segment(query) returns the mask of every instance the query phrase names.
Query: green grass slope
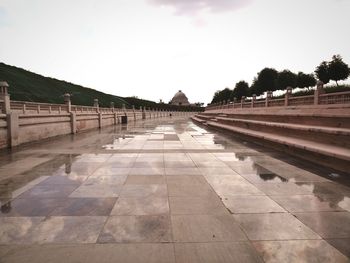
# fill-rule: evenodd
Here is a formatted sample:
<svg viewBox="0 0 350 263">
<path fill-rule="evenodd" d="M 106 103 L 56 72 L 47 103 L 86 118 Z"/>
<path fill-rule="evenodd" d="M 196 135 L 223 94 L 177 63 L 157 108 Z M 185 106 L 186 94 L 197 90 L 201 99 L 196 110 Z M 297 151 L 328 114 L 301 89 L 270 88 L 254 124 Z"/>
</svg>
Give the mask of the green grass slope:
<svg viewBox="0 0 350 263">
<path fill-rule="evenodd" d="M 120 108 L 124 104 L 129 108 L 131 108 L 133 104 L 137 110 L 140 106 L 163 109 L 201 111 L 205 108 L 182 106 L 177 106 L 158 103 L 151 101 L 130 97 L 125 98 L 104 93 L 96 90 L 60 80 L 43 76 L 17 67 L 8 65 L 0 62 L 0 81 L 7 81 L 9 85 L 9 92 L 12 100 L 51 103 L 56 103 L 60 104 L 64 103 L 63 94 L 67 93 L 74 94 L 71 98 L 73 105 L 77 105 L 92 106 L 94 99 L 98 99 L 101 107 L 110 107 L 110 102 L 114 102 L 115 106 Z"/>
<path fill-rule="evenodd" d="M 91 106 L 96 97 L 102 107 L 109 107 L 110 102 L 114 101 L 115 105 L 121 107 L 123 103 L 129 105 L 123 98 L 105 93 L 99 91 L 52 78 L 42 76 L 23 69 L 1 63 L 0 64 L 0 79 L 9 82 L 9 92 L 12 100 L 28 101 L 50 103 L 63 103 L 63 94 L 68 93 L 73 94 L 72 99 L 72 104 L 79 105 Z"/>
</svg>

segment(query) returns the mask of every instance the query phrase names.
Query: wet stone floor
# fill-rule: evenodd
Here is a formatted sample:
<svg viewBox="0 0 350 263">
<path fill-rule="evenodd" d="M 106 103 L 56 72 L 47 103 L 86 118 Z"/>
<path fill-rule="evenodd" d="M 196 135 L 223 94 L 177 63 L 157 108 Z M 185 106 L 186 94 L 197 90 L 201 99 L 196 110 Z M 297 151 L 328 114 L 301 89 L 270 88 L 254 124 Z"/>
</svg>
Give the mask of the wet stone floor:
<svg viewBox="0 0 350 263">
<path fill-rule="evenodd" d="M 187 118 L 164 118 L 122 126 L 112 127 L 73 136 L 66 136 L 21 147 L 11 152 L 2 151 L 0 157 L 0 262 L 162 262 L 192 263 L 209 262 L 349 262 L 350 252 L 350 175 L 306 162 L 267 148 L 263 148 L 224 134 L 197 126 Z"/>
</svg>

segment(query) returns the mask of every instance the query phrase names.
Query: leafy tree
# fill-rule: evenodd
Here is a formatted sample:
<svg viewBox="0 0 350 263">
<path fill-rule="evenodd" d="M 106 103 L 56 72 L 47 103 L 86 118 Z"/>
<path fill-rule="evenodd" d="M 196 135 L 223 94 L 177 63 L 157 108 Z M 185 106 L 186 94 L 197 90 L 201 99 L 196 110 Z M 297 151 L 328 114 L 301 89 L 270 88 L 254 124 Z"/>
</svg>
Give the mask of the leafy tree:
<svg viewBox="0 0 350 263">
<path fill-rule="evenodd" d="M 284 90 L 288 87 L 290 87 L 295 88 L 297 83 L 297 75 L 292 72 L 289 70 L 284 70 L 278 73 L 277 81 L 277 85 L 278 89 L 283 90 Z"/>
<path fill-rule="evenodd" d="M 312 87 L 316 85 L 316 80 L 313 74 L 306 74 L 302 72 L 299 72 L 297 76 L 297 84 L 296 82 L 297 87 L 302 88 L 308 88 Z"/>
<path fill-rule="evenodd" d="M 256 76 L 253 80 L 252 84 L 249 89 L 249 95 L 251 96 L 255 94 L 256 95 L 261 95 L 261 93 L 259 93 L 258 84 L 258 83 Z"/>
<path fill-rule="evenodd" d="M 262 94 L 266 91 L 274 91 L 277 89 L 276 82 L 278 76 L 278 72 L 275 69 L 271 68 L 265 68 L 259 72 L 257 77 L 256 90 L 256 94 L 258 95 Z"/>
<path fill-rule="evenodd" d="M 228 88 L 225 88 L 225 89 L 217 91 L 214 95 L 213 99 L 211 103 L 219 103 L 223 101 L 227 101 L 231 99 L 232 92 L 233 91 Z"/>
<path fill-rule="evenodd" d="M 317 78 L 325 84 L 329 83 L 330 78 L 329 69 L 329 64 L 325 61 L 323 61 L 316 69 L 315 71 Z"/>
<path fill-rule="evenodd" d="M 341 56 L 339 55 L 335 55 L 332 57 L 332 61 L 328 63 L 328 69 L 329 77 L 330 79 L 335 81 L 337 86 L 338 86 L 338 81 L 340 80 L 344 80 L 348 78 L 350 74 L 350 70 L 349 66 L 345 63 L 343 61 Z"/>
<path fill-rule="evenodd" d="M 249 84 L 247 82 L 243 81 L 238 81 L 240 82 L 236 83 L 235 87 L 232 92 L 233 97 L 235 97 L 239 100 L 244 96 L 248 96 L 249 94 Z"/>
</svg>

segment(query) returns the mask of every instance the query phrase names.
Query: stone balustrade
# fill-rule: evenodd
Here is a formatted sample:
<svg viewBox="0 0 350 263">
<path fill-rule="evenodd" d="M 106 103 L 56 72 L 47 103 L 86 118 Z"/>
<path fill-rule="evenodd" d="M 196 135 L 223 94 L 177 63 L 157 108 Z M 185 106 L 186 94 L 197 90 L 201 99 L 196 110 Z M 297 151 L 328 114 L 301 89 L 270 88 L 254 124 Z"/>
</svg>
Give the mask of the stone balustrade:
<svg viewBox="0 0 350 263">
<path fill-rule="evenodd" d="M 250 108 L 273 107 L 303 106 L 316 105 L 343 104 L 350 104 L 350 91 L 346 92 L 324 93 L 323 86 L 322 84 L 319 84 L 315 91 L 313 95 L 299 96 L 292 96 L 292 89 L 288 88 L 284 98 L 272 98 L 272 92 L 268 91 L 265 98 L 257 100 L 254 94 L 250 100 L 248 100 L 244 97 L 238 102 L 235 100 L 231 102 L 230 101 L 219 103 L 211 104 L 206 107 L 206 111 L 216 111 L 225 109 L 225 110 L 229 109 L 232 110 L 238 108 Z"/>
<path fill-rule="evenodd" d="M 141 120 L 173 116 L 191 116 L 194 112 L 171 111 L 167 110 L 146 108 L 135 109 L 134 105 L 131 109 L 126 109 L 124 104 L 123 108 L 115 108 L 112 102 L 109 108 L 100 107 L 97 99 L 94 100 L 94 106 L 71 105 L 70 94 L 64 94 L 64 98 L 65 104 L 56 104 L 18 101 L 11 101 L 10 96 L 7 91 L 8 86 L 6 82 L 0 82 L 0 148 L 13 147 L 21 144 L 66 134 L 73 134 L 95 128 L 100 128 L 111 125 L 124 124 L 131 121 L 137 121 Z"/>
</svg>

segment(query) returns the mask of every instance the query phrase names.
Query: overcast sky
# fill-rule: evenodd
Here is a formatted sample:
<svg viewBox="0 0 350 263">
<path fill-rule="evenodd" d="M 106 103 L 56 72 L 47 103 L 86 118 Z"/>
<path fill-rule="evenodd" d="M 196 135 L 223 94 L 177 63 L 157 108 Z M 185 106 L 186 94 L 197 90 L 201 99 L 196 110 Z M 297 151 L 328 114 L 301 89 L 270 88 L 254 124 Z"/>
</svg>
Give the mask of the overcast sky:
<svg viewBox="0 0 350 263">
<path fill-rule="evenodd" d="M 98 0 L 0 0 L 0 61 L 30 70 L 43 75 L 58 78 L 120 96 L 135 96 L 156 101 L 162 99 L 167 102 L 180 89 L 185 92 L 191 102 L 210 102 L 215 91 L 227 87 L 233 88 L 235 83 L 241 80 L 251 81 L 258 71 L 267 66 L 281 70 L 287 68 L 294 71 L 312 72 L 321 61 L 331 59 L 331 55 L 338 54 L 343 56 L 344 61 L 350 64 L 350 0 Z"/>
</svg>

